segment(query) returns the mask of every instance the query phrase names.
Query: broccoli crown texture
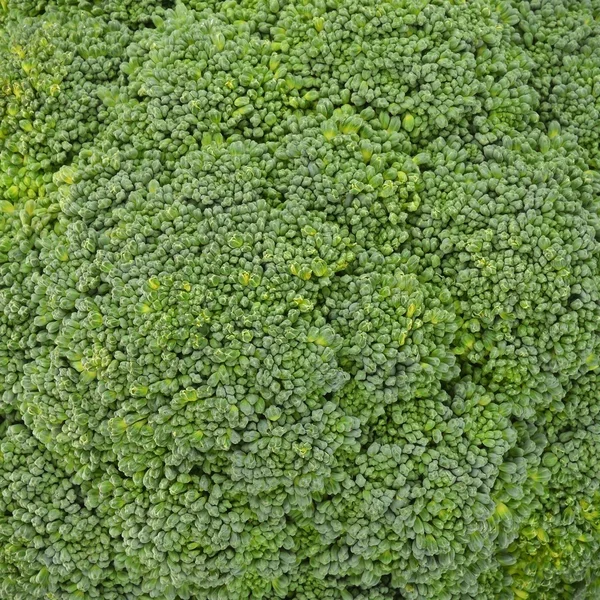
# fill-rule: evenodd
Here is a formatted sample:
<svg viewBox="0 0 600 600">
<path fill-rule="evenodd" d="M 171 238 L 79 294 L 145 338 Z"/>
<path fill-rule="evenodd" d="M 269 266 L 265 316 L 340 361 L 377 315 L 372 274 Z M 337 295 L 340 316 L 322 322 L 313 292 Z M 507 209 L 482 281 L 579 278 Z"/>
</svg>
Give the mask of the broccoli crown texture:
<svg viewBox="0 0 600 600">
<path fill-rule="evenodd" d="M 0 0 L 0 599 L 5 600 L 594 600 L 600 594 L 600 0 L 187 0 Z"/>
</svg>

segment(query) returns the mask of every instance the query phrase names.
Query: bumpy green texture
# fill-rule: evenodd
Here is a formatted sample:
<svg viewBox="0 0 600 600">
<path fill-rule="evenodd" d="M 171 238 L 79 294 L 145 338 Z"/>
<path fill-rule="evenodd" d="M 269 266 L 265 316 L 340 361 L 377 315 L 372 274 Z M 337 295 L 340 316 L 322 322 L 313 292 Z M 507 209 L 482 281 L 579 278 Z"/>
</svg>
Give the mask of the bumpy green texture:
<svg viewBox="0 0 600 600">
<path fill-rule="evenodd" d="M 600 12 L 599 0 L 471 1 L 430 0 L 210 0 L 168 1 L 0 0 L 0 599 L 5 600 L 594 600 L 600 593 Z"/>
</svg>

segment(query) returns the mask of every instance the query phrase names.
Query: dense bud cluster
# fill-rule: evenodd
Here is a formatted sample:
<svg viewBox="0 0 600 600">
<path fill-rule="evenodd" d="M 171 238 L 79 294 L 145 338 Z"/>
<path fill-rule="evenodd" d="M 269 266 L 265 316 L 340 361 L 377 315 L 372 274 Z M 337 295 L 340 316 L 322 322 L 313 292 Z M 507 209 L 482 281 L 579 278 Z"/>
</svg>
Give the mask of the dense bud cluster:
<svg viewBox="0 0 600 600">
<path fill-rule="evenodd" d="M 0 1 L 0 598 L 8 600 L 267 600 L 559 600 L 596 598 L 600 568 L 600 148 L 600 8 L 594 0 L 544 2 L 320 0 L 191 0 L 182 2 Z"/>
</svg>

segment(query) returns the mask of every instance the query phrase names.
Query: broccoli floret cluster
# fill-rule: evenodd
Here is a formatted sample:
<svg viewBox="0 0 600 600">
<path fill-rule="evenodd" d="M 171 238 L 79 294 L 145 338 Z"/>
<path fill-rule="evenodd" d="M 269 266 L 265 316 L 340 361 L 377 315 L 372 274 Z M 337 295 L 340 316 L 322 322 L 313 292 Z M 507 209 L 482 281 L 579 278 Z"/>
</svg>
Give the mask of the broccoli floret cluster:
<svg viewBox="0 0 600 600">
<path fill-rule="evenodd" d="M 594 2 L 304 0 L 211 0 L 123 2 L 0 0 L 0 457 L 0 598 L 8 600 L 275 600 L 593 600 L 600 584 L 600 179 L 599 166 L 600 7 Z"/>
<path fill-rule="evenodd" d="M 600 116 L 600 67 L 596 58 L 600 50 L 597 32 L 598 7 L 594 1 L 574 2 L 567 0 L 553 3 L 535 2 L 516 2 L 513 9 L 519 13 L 516 27 L 534 62 L 532 85 L 540 96 L 539 114 L 542 120 L 556 120 L 567 130 L 575 135 L 581 148 L 586 151 L 588 164 L 596 170 L 600 165 L 600 141 L 596 124 Z"/>
<path fill-rule="evenodd" d="M 153 15 L 163 14 L 165 8 L 172 7 L 173 3 L 165 0 L 4 0 L 0 5 L 0 23 L 4 24 L 7 28 L 14 27 L 15 23 L 27 17 L 45 17 L 48 13 L 58 10 L 64 15 L 70 13 L 81 22 L 80 17 L 90 15 L 101 16 L 109 20 L 118 21 L 133 29 L 150 24 Z"/>
</svg>

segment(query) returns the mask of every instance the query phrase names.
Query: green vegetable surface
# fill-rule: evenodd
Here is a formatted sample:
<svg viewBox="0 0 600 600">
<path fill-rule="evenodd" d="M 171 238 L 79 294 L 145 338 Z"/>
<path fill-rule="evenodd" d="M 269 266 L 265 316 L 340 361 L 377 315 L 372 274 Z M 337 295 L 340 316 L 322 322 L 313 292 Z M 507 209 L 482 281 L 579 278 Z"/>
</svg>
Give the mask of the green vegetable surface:
<svg viewBox="0 0 600 600">
<path fill-rule="evenodd" d="M 600 598 L 600 6 L 599 0 L 185 0 L 0 0 L 0 599 L 5 600 L 590 600 Z"/>
</svg>

